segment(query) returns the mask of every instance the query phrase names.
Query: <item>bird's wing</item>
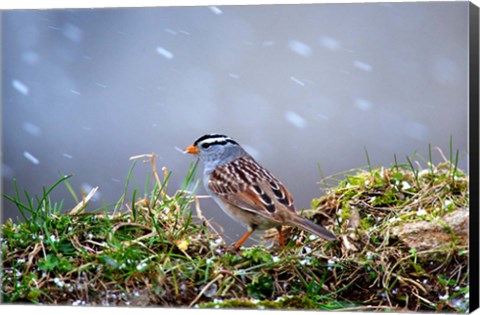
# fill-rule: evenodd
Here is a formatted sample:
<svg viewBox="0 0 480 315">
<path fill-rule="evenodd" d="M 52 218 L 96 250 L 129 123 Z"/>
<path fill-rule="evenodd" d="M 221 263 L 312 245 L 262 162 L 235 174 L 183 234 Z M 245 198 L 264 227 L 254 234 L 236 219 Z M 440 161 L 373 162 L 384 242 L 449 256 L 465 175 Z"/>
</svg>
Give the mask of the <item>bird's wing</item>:
<svg viewBox="0 0 480 315">
<path fill-rule="evenodd" d="M 273 175 L 263 168 L 252 158 L 248 156 L 242 157 L 224 165 L 210 174 L 208 184 L 208 188 L 220 198 L 225 201 L 247 211 L 253 212 L 278 222 L 283 222 L 289 211 L 295 213 L 295 208 L 292 197 L 288 191 L 281 182 L 276 179 Z M 280 208 L 287 209 L 282 211 Z"/>
</svg>

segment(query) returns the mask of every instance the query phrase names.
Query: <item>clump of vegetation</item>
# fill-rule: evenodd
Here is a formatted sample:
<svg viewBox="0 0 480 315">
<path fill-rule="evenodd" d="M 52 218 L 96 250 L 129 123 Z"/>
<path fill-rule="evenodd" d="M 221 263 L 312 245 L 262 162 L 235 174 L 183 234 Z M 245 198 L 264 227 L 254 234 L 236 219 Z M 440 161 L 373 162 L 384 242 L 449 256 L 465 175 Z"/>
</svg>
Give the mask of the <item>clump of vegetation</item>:
<svg viewBox="0 0 480 315">
<path fill-rule="evenodd" d="M 466 311 L 468 307 L 468 207 L 469 203 L 468 190 L 468 176 L 458 169 L 456 164 L 447 159 L 437 165 L 427 162 L 428 167 L 424 169 L 414 167 L 411 159 L 407 158 L 408 163 L 404 164 L 395 163 L 391 168 L 369 168 L 349 174 L 334 187 L 327 189 L 326 195 L 312 201 L 313 217 L 321 221 L 325 215 L 336 218 L 343 244 L 341 248 L 334 247 L 332 254 L 343 268 L 341 273 L 334 283 L 334 287 L 345 289 L 340 296 L 358 301 L 367 301 L 371 305 L 385 305 L 410 310 L 443 310 Z"/>
<path fill-rule="evenodd" d="M 304 212 L 306 216 L 334 231 L 339 238 L 339 242 L 326 242 L 295 228 L 285 228 L 291 239 L 284 249 L 270 244 L 277 242 L 275 231 L 265 233 L 265 243 L 235 252 L 228 251 L 218 227 L 203 217 L 198 198 L 186 189 L 196 185 L 196 163 L 188 172 L 183 189 L 171 194 L 167 191 L 170 172 L 163 168 L 163 179 L 158 175 L 153 154 L 151 156 L 153 188 L 147 185 L 142 193 L 135 187 L 129 205 L 125 204 L 127 189 L 113 211 L 85 211 L 92 193 L 78 199 L 64 177 L 33 199 L 26 191 L 22 196 L 16 185 L 16 196 L 3 196 L 19 208 L 23 222 L 14 224 L 10 219 L 3 225 L 1 242 L 3 263 L 1 291 L 3 302 L 11 303 L 26 302 L 42 304 L 169 306 L 185 307 L 353 310 L 467 311 L 469 302 L 468 269 L 468 243 L 459 230 L 444 218 L 449 215 L 466 209 L 468 218 L 468 176 L 458 169 L 452 158 L 436 165 L 428 161 L 426 170 L 415 166 L 409 157 L 406 164 L 395 163 L 391 168 L 370 168 L 356 170 L 330 178 L 336 180 L 336 186 L 326 188 L 324 196 L 312 201 L 312 209 Z M 408 235 L 402 232 L 412 223 L 421 225 L 417 233 L 425 233 L 421 226 L 435 224 L 442 228 L 433 231 L 449 235 L 441 244 L 419 246 L 411 241 L 416 229 L 410 229 Z M 79 204 L 66 214 L 61 204 L 50 201 L 49 193 L 62 183 L 67 185 Z M 127 184 L 133 176 L 133 166 L 127 178 Z M 120 212 L 121 205 L 126 205 L 127 209 Z"/>
</svg>

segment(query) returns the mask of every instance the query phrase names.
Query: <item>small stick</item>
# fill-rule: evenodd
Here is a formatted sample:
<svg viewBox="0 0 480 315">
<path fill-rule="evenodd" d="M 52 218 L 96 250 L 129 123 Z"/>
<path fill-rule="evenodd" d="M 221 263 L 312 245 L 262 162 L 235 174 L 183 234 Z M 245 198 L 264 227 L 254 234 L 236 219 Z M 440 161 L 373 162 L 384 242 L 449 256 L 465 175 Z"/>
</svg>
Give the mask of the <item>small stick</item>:
<svg viewBox="0 0 480 315">
<path fill-rule="evenodd" d="M 219 275 L 207 284 L 199 293 L 194 300 L 190 303 L 189 307 L 191 308 L 200 298 L 207 289 L 214 283 L 224 277 L 222 276 L 224 275 L 220 274 Z"/>
</svg>

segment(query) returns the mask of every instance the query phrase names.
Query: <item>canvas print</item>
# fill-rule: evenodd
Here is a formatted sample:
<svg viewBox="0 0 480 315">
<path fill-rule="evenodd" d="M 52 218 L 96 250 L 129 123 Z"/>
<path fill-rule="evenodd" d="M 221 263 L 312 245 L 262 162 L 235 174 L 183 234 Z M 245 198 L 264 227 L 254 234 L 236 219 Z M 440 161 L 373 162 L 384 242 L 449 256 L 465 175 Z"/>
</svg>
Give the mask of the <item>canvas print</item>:
<svg viewBox="0 0 480 315">
<path fill-rule="evenodd" d="M 476 7 L 467 2 L 369 3 L 67 9 L 6 10 L 2 11 L 2 148 L 1 303 L 86 306 L 141 306 L 171 308 L 233 308 L 408 312 L 469 312 L 479 303 L 469 301 L 479 282 L 472 277 L 472 254 L 469 240 L 470 204 L 470 171 L 469 131 L 471 22 Z"/>
</svg>

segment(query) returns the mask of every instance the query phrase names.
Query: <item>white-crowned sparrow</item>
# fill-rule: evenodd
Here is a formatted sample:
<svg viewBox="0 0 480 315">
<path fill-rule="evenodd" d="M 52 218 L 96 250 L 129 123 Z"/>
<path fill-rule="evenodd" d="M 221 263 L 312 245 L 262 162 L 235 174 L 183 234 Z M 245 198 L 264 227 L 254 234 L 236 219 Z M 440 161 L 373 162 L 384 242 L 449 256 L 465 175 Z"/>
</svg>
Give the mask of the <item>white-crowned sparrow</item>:
<svg viewBox="0 0 480 315">
<path fill-rule="evenodd" d="M 247 232 L 234 246 L 237 250 L 255 230 L 264 230 L 276 227 L 279 233 L 280 244 L 283 248 L 285 244 L 282 232 L 282 225 L 296 226 L 327 240 L 336 240 L 336 236 L 323 227 L 312 222 L 296 213 L 292 197 L 284 185 L 267 170 L 261 166 L 236 142 L 232 138 L 218 134 L 208 134 L 199 138 L 184 151 L 187 153 L 199 155 L 204 167 L 203 178 L 204 185 L 207 191 L 225 213 L 248 228 Z"/>
</svg>

